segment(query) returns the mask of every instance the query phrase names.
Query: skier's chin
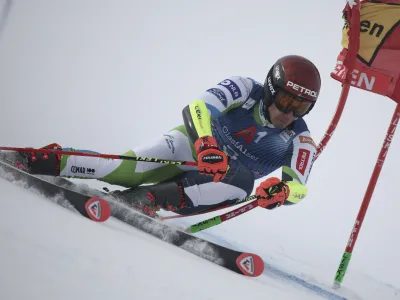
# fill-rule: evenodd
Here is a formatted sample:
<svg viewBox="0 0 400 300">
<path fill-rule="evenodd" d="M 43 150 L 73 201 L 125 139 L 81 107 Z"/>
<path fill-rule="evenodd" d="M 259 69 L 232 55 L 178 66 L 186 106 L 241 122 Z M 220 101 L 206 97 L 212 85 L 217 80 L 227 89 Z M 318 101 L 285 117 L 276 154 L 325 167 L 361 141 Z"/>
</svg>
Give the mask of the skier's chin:
<svg viewBox="0 0 400 300">
<path fill-rule="evenodd" d="M 277 118 L 276 120 L 272 121 L 272 123 L 275 127 L 279 129 L 283 129 L 289 126 L 291 122 L 284 121 Z"/>
</svg>

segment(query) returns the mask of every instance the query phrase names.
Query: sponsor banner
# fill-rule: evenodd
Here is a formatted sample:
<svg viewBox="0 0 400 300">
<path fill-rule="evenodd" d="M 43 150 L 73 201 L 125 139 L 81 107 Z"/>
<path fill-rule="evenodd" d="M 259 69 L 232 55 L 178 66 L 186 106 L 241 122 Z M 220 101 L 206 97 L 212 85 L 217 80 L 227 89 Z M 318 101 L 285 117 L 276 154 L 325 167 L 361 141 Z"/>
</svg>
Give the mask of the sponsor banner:
<svg viewBox="0 0 400 300">
<path fill-rule="evenodd" d="M 399 24 L 400 20 L 400 5 L 398 4 L 388 5 L 376 3 L 362 3 L 360 11 L 360 47 L 358 52 L 358 56 L 366 65 L 371 65 L 381 48 L 390 37 L 393 41 L 399 38 L 399 31 L 394 31 Z M 342 46 L 348 50 L 349 39 L 348 32 L 348 22 L 346 22 L 342 32 Z M 393 52 L 400 50 L 394 46 L 390 48 Z"/>
<path fill-rule="evenodd" d="M 390 87 L 392 81 L 392 77 L 388 75 L 379 72 L 373 69 L 364 66 L 357 62 L 356 63 L 351 75 L 350 85 L 355 87 L 381 95 L 385 95 L 389 93 Z M 340 54 L 337 59 L 337 63 L 334 69 L 330 74 L 333 79 L 343 82 L 347 74 L 347 69 L 344 63 L 345 57 Z"/>
</svg>

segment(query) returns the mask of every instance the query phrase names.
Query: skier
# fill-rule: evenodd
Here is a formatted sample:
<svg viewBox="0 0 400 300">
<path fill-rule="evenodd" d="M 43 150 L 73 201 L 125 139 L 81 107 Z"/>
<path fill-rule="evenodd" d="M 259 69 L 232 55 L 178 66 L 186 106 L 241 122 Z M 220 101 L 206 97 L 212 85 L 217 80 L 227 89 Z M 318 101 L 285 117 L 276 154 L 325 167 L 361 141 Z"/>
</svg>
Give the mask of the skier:
<svg viewBox="0 0 400 300">
<path fill-rule="evenodd" d="M 201 94 L 199 98 L 183 109 L 183 125 L 178 126 L 156 140 L 124 153 L 128 156 L 152 157 L 173 160 L 198 161 L 198 167 L 179 165 L 165 165 L 158 163 L 117 160 L 78 156 L 20 152 L 14 154 L 13 162 L 16 166 L 33 174 L 96 179 L 129 189 L 113 193 L 150 216 L 156 216 L 156 212 L 161 208 L 181 214 L 190 214 L 230 203 L 250 195 L 253 189 L 255 180 L 261 178 L 282 167 L 282 180 L 276 177 L 268 178 L 259 185 L 256 190 L 259 206 L 269 209 L 297 203 L 306 196 L 307 189 L 306 185 L 316 152 L 316 148 L 303 117 L 311 111 L 317 100 L 321 84 L 319 72 L 315 65 L 306 58 L 294 55 L 279 58 L 271 68 L 263 85 L 250 78 L 237 76 L 226 79 Z M 52 144 L 43 148 L 62 149 L 58 144 Z M 82 151 L 69 148 L 63 148 L 69 151 Z"/>
</svg>

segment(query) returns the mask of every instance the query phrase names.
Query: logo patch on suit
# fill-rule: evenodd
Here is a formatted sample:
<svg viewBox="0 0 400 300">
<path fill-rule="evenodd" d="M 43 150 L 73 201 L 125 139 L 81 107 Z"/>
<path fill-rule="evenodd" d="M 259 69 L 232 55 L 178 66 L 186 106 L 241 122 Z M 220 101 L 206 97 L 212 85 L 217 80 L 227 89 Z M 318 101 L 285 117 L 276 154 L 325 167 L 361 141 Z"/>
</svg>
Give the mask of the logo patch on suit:
<svg viewBox="0 0 400 300">
<path fill-rule="evenodd" d="M 71 172 L 75 174 L 79 174 L 94 175 L 95 173 L 95 169 L 82 167 L 80 166 L 71 166 Z"/>
<path fill-rule="evenodd" d="M 226 109 L 227 107 L 227 99 L 225 94 L 222 90 L 215 88 L 211 88 L 206 91 L 210 93 L 211 93 L 217 97 L 224 106 Z"/>
<path fill-rule="evenodd" d="M 250 98 L 242 105 L 242 108 L 249 110 L 251 108 L 256 104 L 256 100 L 254 100 Z"/>
<path fill-rule="evenodd" d="M 299 136 L 300 142 L 301 143 L 307 143 L 311 145 L 315 148 L 317 148 L 317 147 L 314 142 L 312 138 L 308 136 Z"/>
<path fill-rule="evenodd" d="M 257 130 L 255 126 L 251 126 L 238 132 L 233 135 L 234 137 L 239 138 L 244 138 L 247 145 L 251 143 L 253 139 L 254 135 L 255 135 Z"/>
<path fill-rule="evenodd" d="M 286 129 L 286 130 L 279 134 L 279 135 L 282 139 L 283 141 L 284 139 L 285 143 L 289 141 L 295 134 L 296 133 L 292 130 Z"/>
<path fill-rule="evenodd" d="M 296 164 L 296 168 L 303 176 L 305 173 L 306 167 L 307 167 L 310 155 L 310 151 L 306 149 L 300 149 L 299 152 Z"/>
<path fill-rule="evenodd" d="M 236 83 L 228 79 L 227 79 L 217 84 L 223 86 L 227 89 L 228 89 L 232 96 L 233 100 L 235 100 L 241 97 L 242 95 L 240 89 Z"/>
</svg>

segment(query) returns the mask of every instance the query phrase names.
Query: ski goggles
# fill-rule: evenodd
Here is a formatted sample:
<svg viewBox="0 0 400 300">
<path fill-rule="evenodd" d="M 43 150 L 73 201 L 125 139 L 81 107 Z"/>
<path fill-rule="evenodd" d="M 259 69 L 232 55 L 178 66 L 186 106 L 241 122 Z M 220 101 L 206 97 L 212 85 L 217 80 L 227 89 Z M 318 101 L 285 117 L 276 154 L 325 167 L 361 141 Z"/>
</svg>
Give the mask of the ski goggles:
<svg viewBox="0 0 400 300">
<path fill-rule="evenodd" d="M 285 91 L 281 89 L 279 89 L 276 96 L 274 98 L 274 102 L 278 110 L 285 113 L 292 111 L 295 117 L 301 117 L 305 115 L 310 108 L 314 103 L 314 102 L 301 97 L 296 96 Z"/>
</svg>

